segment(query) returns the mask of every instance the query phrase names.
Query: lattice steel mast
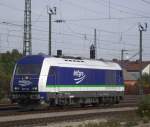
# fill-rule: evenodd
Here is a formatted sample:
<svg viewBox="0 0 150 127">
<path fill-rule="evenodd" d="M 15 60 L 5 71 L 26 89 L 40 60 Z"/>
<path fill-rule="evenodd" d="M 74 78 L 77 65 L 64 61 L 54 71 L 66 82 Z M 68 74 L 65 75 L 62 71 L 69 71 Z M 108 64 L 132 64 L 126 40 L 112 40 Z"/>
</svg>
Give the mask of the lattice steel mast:
<svg viewBox="0 0 150 127">
<path fill-rule="evenodd" d="M 25 0 L 25 4 L 24 19 L 24 36 L 23 51 L 23 55 L 31 55 L 32 53 L 32 44 L 31 39 L 32 41 L 31 26 L 31 0 Z"/>
</svg>

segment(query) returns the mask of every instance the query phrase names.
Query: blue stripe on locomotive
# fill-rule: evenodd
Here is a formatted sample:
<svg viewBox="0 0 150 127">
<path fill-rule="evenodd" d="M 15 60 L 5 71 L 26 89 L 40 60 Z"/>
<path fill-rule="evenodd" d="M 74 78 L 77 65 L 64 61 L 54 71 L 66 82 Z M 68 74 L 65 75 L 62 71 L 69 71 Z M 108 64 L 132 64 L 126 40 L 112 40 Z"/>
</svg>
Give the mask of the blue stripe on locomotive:
<svg viewBox="0 0 150 127">
<path fill-rule="evenodd" d="M 47 81 L 47 85 L 55 85 L 53 84 L 60 85 L 71 85 L 75 84 L 84 85 L 118 85 L 123 85 L 123 81 L 122 72 L 121 70 L 105 70 L 95 69 L 79 68 L 63 67 L 59 67 L 53 66 L 52 68 L 51 66 L 48 76 Z"/>
</svg>

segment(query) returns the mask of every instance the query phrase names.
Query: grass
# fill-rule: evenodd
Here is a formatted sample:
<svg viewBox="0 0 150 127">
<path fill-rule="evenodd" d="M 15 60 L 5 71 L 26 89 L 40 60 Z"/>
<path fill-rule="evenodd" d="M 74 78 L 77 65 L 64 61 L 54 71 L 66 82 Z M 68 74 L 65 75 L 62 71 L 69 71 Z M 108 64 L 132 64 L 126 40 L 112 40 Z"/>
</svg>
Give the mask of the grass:
<svg viewBox="0 0 150 127">
<path fill-rule="evenodd" d="M 83 124 L 78 125 L 78 127 L 120 127 L 120 123 L 113 121 L 115 122 L 111 121 L 109 122 L 91 122 Z"/>
<path fill-rule="evenodd" d="M 0 100 L 0 104 L 11 104 L 10 99 L 6 98 L 4 98 Z"/>
<path fill-rule="evenodd" d="M 138 108 L 137 113 L 142 117 L 149 117 L 150 119 L 150 95 L 145 95 L 147 96 L 143 96 L 140 101 L 138 105 Z"/>
<path fill-rule="evenodd" d="M 124 122 L 126 123 L 122 125 L 120 122 L 114 121 L 110 121 L 108 122 L 94 122 L 84 123 L 77 126 L 73 126 L 69 125 L 71 126 L 65 126 L 68 127 L 132 127 L 139 124 L 137 123 L 139 122 L 134 121 Z"/>
</svg>

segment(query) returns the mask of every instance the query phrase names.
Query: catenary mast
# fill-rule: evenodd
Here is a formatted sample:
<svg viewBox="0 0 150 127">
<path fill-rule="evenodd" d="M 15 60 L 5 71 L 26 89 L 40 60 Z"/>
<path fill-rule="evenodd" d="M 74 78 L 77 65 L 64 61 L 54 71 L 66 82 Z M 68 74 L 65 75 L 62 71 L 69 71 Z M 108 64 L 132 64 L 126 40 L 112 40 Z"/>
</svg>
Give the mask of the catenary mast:
<svg viewBox="0 0 150 127">
<path fill-rule="evenodd" d="M 32 41 L 31 26 L 31 0 L 25 0 L 25 4 L 24 19 L 24 35 L 23 50 L 23 55 L 27 56 L 25 55 L 31 55 L 32 53 L 32 44 L 31 39 Z"/>
</svg>

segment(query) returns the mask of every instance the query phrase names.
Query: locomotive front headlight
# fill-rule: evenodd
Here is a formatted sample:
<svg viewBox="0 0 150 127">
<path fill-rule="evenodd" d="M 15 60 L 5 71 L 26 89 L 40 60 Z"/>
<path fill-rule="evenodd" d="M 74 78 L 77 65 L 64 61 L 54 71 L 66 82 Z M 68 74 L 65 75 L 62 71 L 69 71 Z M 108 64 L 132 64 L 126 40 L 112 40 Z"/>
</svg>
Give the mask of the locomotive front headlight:
<svg viewBox="0 0 150 127">
<path fill-rule="evenodd" d="M 35 91 L 39 89 L 37 87 L 33 87 L 33 88 L 31 89 Z"/>
<path fill-rule="evenodd" d="M 19 90 L 19 87 L 14 87 L 14 90 Z"/>
<path fill-rule="evenodd" d="M 36 87 L 33 89 L 38 90 L 38 88 Z"/>
</svg>

